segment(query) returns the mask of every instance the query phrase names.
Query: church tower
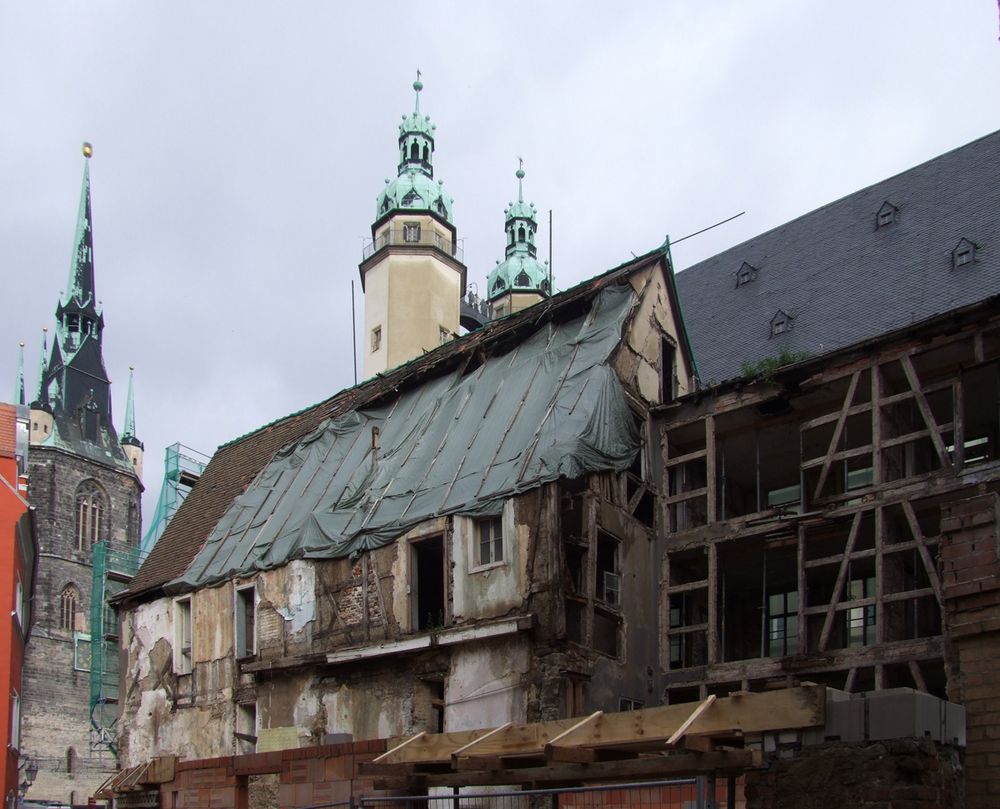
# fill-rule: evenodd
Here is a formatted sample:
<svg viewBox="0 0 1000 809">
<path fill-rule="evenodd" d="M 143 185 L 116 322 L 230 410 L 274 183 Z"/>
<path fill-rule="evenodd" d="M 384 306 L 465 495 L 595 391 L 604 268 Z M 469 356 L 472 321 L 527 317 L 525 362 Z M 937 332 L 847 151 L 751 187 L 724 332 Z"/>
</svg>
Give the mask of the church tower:
<svg viewBox="0 0 1000 809">
<path fill-rule="evenodd" d="M 420 110 L 420 94 L 424 86 L 418 77 L 413 86 L 416 96 L 414 112 L 404 116 L 399 128 L 399 159 L 397 177 L 387 183 L 377 198 L 376 219 L 372 226 L 372 242 L 366 246 L 359 269 L 365 300 L 365 325 L 361 340 L 366 378 L 404 363 L 458 335 L 460 302 L 465 293 L 466 275 L 453 218 L 452 201 L 440 180 L 434 181 L 435 125 Z"/>
<path fill-rule="evenodd" d="M 526 308 L 550 296 L 550 284 L 548 268 L 536 259 L 536 241 L 537 224 L 534 204 L 525 203 L 523 196 L 524 165 L 520 162 L 516 175 L 518 182 L 518 199 L 505 208 L 506 256 L 489 274 L 487 280 L 487 297 L 490 302 L 494 318 L 505 316 Z"/>
<path fill-rule="evenodd" d="M 34 600 L 34 622 L 23 669 L 22 752 L 40 765 L 27 798 L 83 803 L 116 767 L 113 747 L 92 722 L 94 705 L 95 683 L 99 645 L 106 642 L 106 627 L 94 625 L 94 616 L 104 615 L 103 598 L 93 605 L 95 554 L 107 558 L 138 546 L 141 528 L 141 442 L 136 439 L 130 387 L 124 436 L 121 440 L 113 425 L 110 384 L 102 353 L 105 322 L 96 294 L 89 164 L 92 148 L 84 144 L 85 166 L 68 284 L 56 303 L 56 325 L 49 355 L 45 333 L 37 394 L 30 406 L 28 498 L 35 512 L 39 551 Z"/>
</svg>

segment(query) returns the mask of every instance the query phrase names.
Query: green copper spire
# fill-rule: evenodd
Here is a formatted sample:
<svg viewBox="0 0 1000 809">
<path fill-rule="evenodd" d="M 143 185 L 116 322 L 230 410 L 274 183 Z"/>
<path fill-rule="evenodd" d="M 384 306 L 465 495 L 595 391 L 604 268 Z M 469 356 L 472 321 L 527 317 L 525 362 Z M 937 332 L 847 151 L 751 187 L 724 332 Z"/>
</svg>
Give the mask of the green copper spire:
<svg viewBox="0 0 1000 809">
<path fill-rule="evenodd" d="M 31 403 L 32 408 L 41 409 L 49 409 L 47 401 L 46 388 L 44 383 L 47 369 L 47 356 L 48 352 L 47 345 L 47 327 L 42 327 L 43 337 L 42 346 L 40 354 L 37 392 L 36 399 Z"/>
<path fill-rule="evenodd" d="M 505 229 L 507 237 L 506 258 L 491 271 L 487 280 L 487 296 L 490 301 L 509 292 L 536 292 L 547 296 L 549 292 L 548 270 L 536 257 L 535 235 L 538 230 L 534 204 L 525 203 L 523 195 L 523 180 L 525 176 L 522 159 L 518 158 L 519 166 L 515 174 L 518 181 L 518 200 L 509 204 L 505 211 Z"/>
<path fill-rule="evenodd" d="M 67 288 L 62 302 L 64 306 L 75 300 L 81 306 L 94 303 L 94 277 L 91 196 L 90 190 L 89 159 L 93 152 L 89 143 L 85 143 L 83 149 L 86 159 L 74 243 L 74 253 L 69 275 Z"/>
<path fill-rule="evenodd" d="M 19 344 L 19 351 L 15 398 L 15 402 L 21 405 L 26 405 L 24 371 L 24 343 L 22 340 Z"/>
<path fill-rule="evenodd" d="M 121 438 L 123 444 L 133 443 L 134 444 L 139 444 L 136 437 L 134 411 L 134 384 L 133 380 L 134 366 L 129 366 L 129 382 L 126 406 L 124 426 Z"/>
<path fill-rule="evenodd" d="M 399 129 L 399 158 L 396 180 L 386 181 L 386 186 L 377 197 L 376 219 L 380 220 L 398 210 L 428 212 L 448 222 L 452 223 L 452 199 L 444 190 L 441 181 L 434 182 L 433 161 L 435 126 L 427 115 L 420 113 L 420 94 L 424 86 L 417 70 L 417 79 L 412 83 L 415 94 L 414 111 L 408 115 L 404 114 Z"/>
</svg>

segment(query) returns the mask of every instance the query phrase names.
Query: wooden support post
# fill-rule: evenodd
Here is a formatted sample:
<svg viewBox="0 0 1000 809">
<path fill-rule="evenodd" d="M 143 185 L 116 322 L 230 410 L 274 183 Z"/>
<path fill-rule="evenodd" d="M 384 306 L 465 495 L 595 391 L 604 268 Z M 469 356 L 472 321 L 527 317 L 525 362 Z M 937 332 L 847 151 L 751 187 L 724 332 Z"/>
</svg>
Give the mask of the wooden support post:
<svg viewBox="0 0 1000 809">
<path fill-rule="evenodd" d="M 925 693 L 928 691 L 926 683 L 917 661 L 912 660 L 907 663 L 916 688 L 918 690 Z"/>
<path fill-rule="evenodd" d="M 884 609 L 885 577 L 884 551 L 886 523 L 883 506 L 876 506 L 874 510 L 875 566 L 875 599 L 876 621 L 875 628 L 876 644 L 885 643 L 886 625 L 886 618 Z"/>
<path fill-rule="evenodd" d="M 800 523 L 797 530 L 797 579 L 798 599 L 797 620 L 799 639 L 798 653 L 802 654 L 807 652 L 809 648 L 808 628 L 805 612 L 807 604 L 807 580 L 805 563 L 806 557 L 806 527 Z"/>
<path fill-rule="evenodd" d="M 943 601 L 941 584 L 934 562 L 931 558 L 923 535 L 911 503 L 905 499 L 902 503 L 903 510 L 917 546 L 917 550 L 920 555 L 927 573 L 929 581 L 939 605 L 943 609 Z"/>
<path fill-rule="evenodd" d="M 719 662 L 718 601 L 718 547 L 716 543 L 710 542 L 707 547 L 708 559 L 708 578 L 707 597 L 708 601 L 707 618 L 707 662 L 709 666 Z"/>
<path fill-rule="evenodd" d="M 860 371 L 855 371 L 852 375 L 848 390 L 837 421 L 821 470 L 814 493 L 814 500 L 818 500 L 822 495 L 822 490 L 828 477 L 833 461 L 833 457 L 837 451 L 850 408 L 854 398 L 860 375 Z"/>
<path fill-rule="evenodd" d="M 818 646 L 818 651 L 824 651 L 827 647 L 832 630 L 837 606 L 840 602 L 848 571 L 850 559 L 860 527 L 862 512 L 858 511 L 855 515 L 852 523 L 835 585 L 823 624 Z"/>
<path fill-rule="evenodd" d="M 953 383 L 952 389 L 953 393 L 953 432 L 952 443 L 954 447 L 954 457 L 953 461 L 956 471 L 961 471 L 964 466 L 965 458 L 964 400 L 963 379 L 962 369 L 959 369 L 959 376 Z"/>
<path fill-rule="evenodd" d="M 872 453 L 873 485 L 878 486 L 883 482 L 883 469 L 882 446 L 883 433 L 882 420 L 881 395 L 882 391 L 880 365 L 876 362 L 871 365 L 871 425 L 872 437 L 871 441 Z"/>
<path fill-rule="evenodd" d="M 848 670 L 845 680 L 844 691 L 850 693 L 852 692 L 857 673 L 857 667 L 853 667 Z"/>
<path fill-rule="evenodd" d="M 716 477 L 716 458 L 715 437 L 714 416 L 710 414 L 705 419 L 706 457 L 706 477 L 707 481 L 706 506 L 707 523 L 710 525 L 716 522 L 717 516 L 717 497 L 718 487 Z"/>
<path fill-rule="evenodd" d="M 951 462 L 941 437 L 940 431 L 921 387 L 910 357 L 904 355 L 899 359 L 914 396 L 914 400 L 930 434 L 931 439 L 943 468 L 947 469 L 951 467 Z"/>
</svg>

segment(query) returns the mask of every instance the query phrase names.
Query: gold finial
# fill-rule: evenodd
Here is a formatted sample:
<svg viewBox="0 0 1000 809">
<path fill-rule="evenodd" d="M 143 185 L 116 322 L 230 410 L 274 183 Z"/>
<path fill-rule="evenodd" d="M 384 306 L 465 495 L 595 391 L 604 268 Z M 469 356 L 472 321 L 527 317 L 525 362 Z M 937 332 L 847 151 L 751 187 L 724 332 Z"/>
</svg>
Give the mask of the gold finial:
<svg viewBox="0 0 1000 809">
<path fill-rule="evenodd" d="M 82 148 L 82 152 L 84 157 L 88 159 L 92 157 L 93 151 L 92 144 L 88 142 L 84 142 Z"/>
<path fill-rule="evenodd" d="M 24 349 L 25 345 L 24 341 L 19 341 L 19 347 Z"/>
</svg>

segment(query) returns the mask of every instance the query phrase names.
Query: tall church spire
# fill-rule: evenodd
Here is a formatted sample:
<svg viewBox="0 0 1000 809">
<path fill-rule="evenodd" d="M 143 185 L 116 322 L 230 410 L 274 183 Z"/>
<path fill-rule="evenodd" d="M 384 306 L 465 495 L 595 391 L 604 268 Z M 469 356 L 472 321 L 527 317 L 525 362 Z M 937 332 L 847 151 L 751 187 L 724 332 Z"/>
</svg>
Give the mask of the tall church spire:
<svg viewBox="0 0 1000 809">
<path fill-rule="evenodd" d="M 42 327 L 43 338 L 40 354 L 36 398 L 31 404 L 32 409 L 50 409 L 47 399 L 47 389 L 44 383 L 47 369 L 47 357 L 48 353 L 47 338 L 48 327 Z"/>
<path fill-rule="evenodd" d="M 15 395 L 15 401 L 17 404 L 26 405 L 24 370 L 24 348 L 25 344 L 22 340 L 19 344 L 18 366 Z"/>
<path fill-rule="evenodd" d="M 129 438 L 135 438 L 134 398 L 134 383 L 133 379 L 134 373 L 134 366 L 129 366 L 129 382 L 126 406 L 124 426 L 122 437 L 123 442 Z"/>
</svg>

